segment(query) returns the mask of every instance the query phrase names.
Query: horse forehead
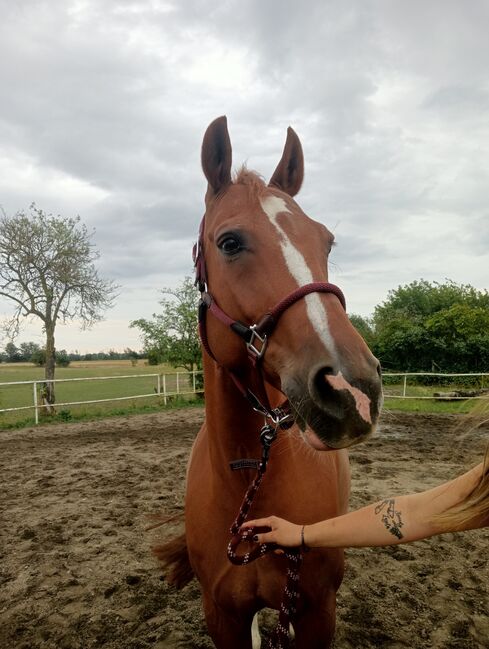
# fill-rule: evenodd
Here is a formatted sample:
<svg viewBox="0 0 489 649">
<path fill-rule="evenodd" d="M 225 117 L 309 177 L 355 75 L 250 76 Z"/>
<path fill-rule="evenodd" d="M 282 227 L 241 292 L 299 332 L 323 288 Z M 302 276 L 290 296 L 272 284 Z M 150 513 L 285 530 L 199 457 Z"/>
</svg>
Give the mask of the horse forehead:
<svg viewBox="0 0 489 649">
<path fill-rule="evenodd" d="M 297 243 L 305 244 L 308 241 L 316 242 L 323 239 L 327 232 L 326 228 L 318 222 L 307 216 L 296 202 L 291 198 L 271 193 L 260 197 L 260 205 L 267 218 L 281 238 L 285 236 L 295 239 Z"/>
<path fill-rule="evenodd" d="M 291 273 L 300 284 L 305 284 L 313 281 L 311 271 L 304 256 L 305 251 L 295 245 L 290 231 L 295 219 L 289 204 L 283 197 L 272 194 L 259 199 L 262 209 L 273 228 L 279 241 L 282 252 L 287 265 Z"/>
<path fill-rule="evenodd" d="M 248 226 L 254 229 L 258 227 L 263 236 L 266 231 L 262 228 L 271 225 L 270 234 L 280 242 L 285 236 L 302 242 L 321 239 L 324 226 L 308 217 L 301 208 L 292 198 L 273 188 L 264 188 L 264 191 L 257 193 L 251 192 L 249 187 L 241 185 L 232 185 L 216 202 L 207 213 L 207 228 L 208 236 L 213 237 L 217 229 L 225 223 L 238 222 L 240 226 Z M 314 230 L 314 235 L 304 237 L 307 231 L 311 235 L 310 227 Z"/>
<path fill-rule="evenodd" d="M 235 217 L 248 219 L 257 214 L 261 213 L 259 200 L 256 196 L 250 195 L 249 189 L 244 186 L 231 185 L 226 192 L 219 196 L 216 201 L 209 206 L 206 213 L 209 220 L 210 224 L 217 226 L 224 220 Z"/>
<path fill-rule="evenodd" d="M 290 215 L 289 202 L 280 196 L 272 195 L 260 199 L 261 207 L 276 230 L 280 241 L 280 246 L 287 269 L 296 282 L 298 286 L 303 286 L 323 278 L 315 276 L 317 265 L 308 263 L 308 255 L 303 246 L 297 247 L 287 233 L 286 222 L 282 215 Z M 310 323 L 332 358 L 337 360 L 337 352 L 334 340 L 328 322 L 328 313 L 317 292 L 305 296 L 306 310 Z"/>
<path fill-rule="evenodd" d="M 241 214 L 249 213 L 261 219 L 264 210 L 268 217 L 273 212 L 273 214 L 283 213 L 283 215 L 306 216 L 299 205 L 290 197 L 279 192 L 281 196 L 272 188 L 266 188 L 259 192 L 255 192 L 245 185 L 234 184 L 219 199 L 215 206 L 215 213 L 217 217 L 234 216 L 238 216 Z"/>
<path fill-rule="evenodd" d="M 278 225 L 277 220 L 279 214 L 283 213 L 292 215 L 293 211 L 284 198 L 273 194 L 268 195 L 260 198 L 260 203 L 263 210 L 274 225 Z"/>
</svg>

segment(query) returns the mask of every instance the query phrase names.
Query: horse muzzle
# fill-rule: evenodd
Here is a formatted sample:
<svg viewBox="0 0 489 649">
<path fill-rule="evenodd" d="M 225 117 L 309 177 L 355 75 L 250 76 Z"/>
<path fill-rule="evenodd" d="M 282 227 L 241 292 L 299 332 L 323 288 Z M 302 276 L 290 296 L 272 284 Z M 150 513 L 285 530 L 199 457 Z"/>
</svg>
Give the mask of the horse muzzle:
<svg viewBox="0 0 489 649">
<path fill-rule="evenodd" d="M 283 389 L 288 398 L 298 424 L 303 430 L 310 429 L 305 437 L 314 448 L 320 449 L 322 444 L 331 449 L 339 449 L 354 445 L 368 438 L 375 430 L 382 403 L 382 393 L 380 373 L 376 365 L 374 371 L 369 372 L 365 377 L 352 379 L 344 375 L 342 371 L 335 373 L 330 367 L 320 366 L 309 371 L 307 379 L 303 381 L 297 378 L 287 379 L 283 382 Z"/>
</svg>

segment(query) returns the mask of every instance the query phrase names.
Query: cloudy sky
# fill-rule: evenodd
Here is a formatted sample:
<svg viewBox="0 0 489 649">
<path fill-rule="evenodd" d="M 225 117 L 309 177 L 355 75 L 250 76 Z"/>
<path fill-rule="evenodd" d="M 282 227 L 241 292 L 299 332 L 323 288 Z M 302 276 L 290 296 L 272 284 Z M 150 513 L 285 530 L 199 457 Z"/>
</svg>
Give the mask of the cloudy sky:
<svg viewBox="0 0 489 649">
<path fill-rule="evenodd" d="M 205 128 L 216 116 L 227 114 L 236 168 L 244 161 L 268 179 L 280 158 L 287 126 L 292 125 L 302 140 L 306 163 L 305 183 L 297 200 L 309 215 L 327 224 L 339 242 L 333 253 L 330 279 L 344 288 L 350 312 L 369 315 L 390 289 L 420 278 L 443 281 L 445 277 L 483 289 L 489 285 L 489 38 L 489 3 L 485 0 L 410 0 L 315 0 L 206 0 L 0 0 L 0 204 L 8 215 L 27 208 L 33 201 L 46 211 L 65 216 L 80 215 L 85 224 L 96 229 L 94 241 L 101 253 L 100 273 L 121 285 L 121 295 L 103 323 L 83 333 L 75 323 L 57 328 L 57 347 L 80 352 L 141 347 L 136 331 L 128 328 L 129 320 L 150 316 L 158 307 L 161 287 L 175 287 L 191 270 L 191 249 L 203 210 L 204 180 L 200 167 L 200 146 Z M 43 341 L 40 327 L 32 322 L 19 340 Z M 10 313 L 9 303 L 0 301 L 0 317 Z"/>
</svg>

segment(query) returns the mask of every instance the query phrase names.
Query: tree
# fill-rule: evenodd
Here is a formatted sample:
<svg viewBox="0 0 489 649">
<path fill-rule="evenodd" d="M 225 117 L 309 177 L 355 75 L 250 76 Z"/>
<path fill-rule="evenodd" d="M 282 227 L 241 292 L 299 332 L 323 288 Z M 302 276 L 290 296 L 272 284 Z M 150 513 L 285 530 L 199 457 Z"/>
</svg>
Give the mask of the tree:
<svg viewBox="0 0 489 649">
<path fill-rule="evenodd" d="M 0 219 L 0 295 L 14 303 L 15 311 L 4 327 L 12 339 L 18 334 L 22 318 L 32 316 L 40 319 L 45 335 L 45 381 L 55 379 L 55 332 L 57 323 L 79 319 L 83 328 L 88 328 L 101 319 L 101 313 L 112 305 L 117 287 L 110 281 L 100 278 L 94 264 L 99 255 L 91 241 L 92 236 L 81 222 L 79 217 L 71 218 L 48 215 L 33 204 L 27 214 L 21 211 L 10 217 L 3 213 Z M 54 404 L 54 383 L 46 382 L 44 393 L 47 403 Z"/>
<path fill-rule="evenodd" d="M 31 361 L 33 355 L 38 353 L 41 347 L 37 343 L 33 342 L 25 342 L 20 344 L 20 353 L 22 357 L 22 360 L 27 362 Z"/>
<path fill-rule="evenodd" d="M 371 319 L 362 317 L 362 316 L 355 314 L 349 314 L 348 316 L 350 321 L 357 331 L 358 331 L 369 347 L 373 345 L 375 334 L 372 323 Z"/>
<path fill-rule="evenodd" d="M 57 366 L 62 367 L 67 367 L 69 366 L 71 361 L 67 352 L 65 349 L 61 349 L 63 350 L 56 351 L 55 360 Z"/>
<path fill-rule="evenodd" d="M 7 363 L 20 362 L 22 359 L 20 351 L 17 347 L 13 342 L 8 342 L 5 347 L 5 359 Z"/>
<path fill-rule="evenodd" d="M 139 319 L 131 322 L 130 326 L 141 330 L 144 350 L 150 364 L 155 364 L 166 362 L 176 367 L 181 367 L 189 371 L 202 368 L 202 358 L 198 334 L 198 309 L 199 295 L 196 289 L 192 278 L 186 277 L 177 289 L 164 289 L 162 292 L 165 297 L 159 302 L 163 310 L 160 314 L 153 314 L 153 320 Z"/>
<path fill-rule="evenodd" d="M 45 367 L 46 361 L 46 357 L 45 350 L 40 348 L 32 353 L 30 360 L 35 366 L 44 367 Z"/>
<path fill-rule="evenodd" d="M 459 285 L 449 280 L 442 284 L 419 280 L 389 292 L 387 300 L 375 309 L 373 320 L 375 334 L 373 349 L 384 367 L 405 371 L 431 371 L 435 368 L 441 371 L 464 372 L 485 371 L 489 370 L 489 292 L 480 291 L 469 285 Z"/>
<path fill-rule="evenodd" d="M 130 359 L 132 366 L 136 366 L 139 358 L 139 353 L 132 349 L 128 347 L 124 349 L 124 356 Z"/>
</svg>

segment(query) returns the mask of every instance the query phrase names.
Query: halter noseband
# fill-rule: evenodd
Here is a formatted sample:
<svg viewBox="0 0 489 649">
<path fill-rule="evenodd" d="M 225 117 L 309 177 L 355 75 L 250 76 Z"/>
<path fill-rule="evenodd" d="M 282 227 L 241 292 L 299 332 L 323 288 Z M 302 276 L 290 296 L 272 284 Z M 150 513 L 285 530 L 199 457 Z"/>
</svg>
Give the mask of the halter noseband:
<svg viewBox="0 0 489 649">
<path fill-rule="evenodd" d="M 245 341 L 249 356 L 254 365 L 263 357 L 266 349 L 268 338 L 272 333 L 284 312 L 296 302 L 309 294 L 316 292 L 335 294 L 346 311 L 345 299 L 340 288 L 333 284 L 325 282 L 313 282 L 298 288 L 280 301 L 272 310 L 268 312 L 255 324 L 247 325 L 238 320 L 234 320 L 219 307 L 211 294 L 205 290 L 201 294 L 201 303 L 199 317 L 199 321 L 201 325 L 201 338 L 206 351 L 214 358 L 209 346 L 205 324 L 205 312 L 209 311 L 219 320 L 230 328 L 236 334 Z"/>
</svg>

